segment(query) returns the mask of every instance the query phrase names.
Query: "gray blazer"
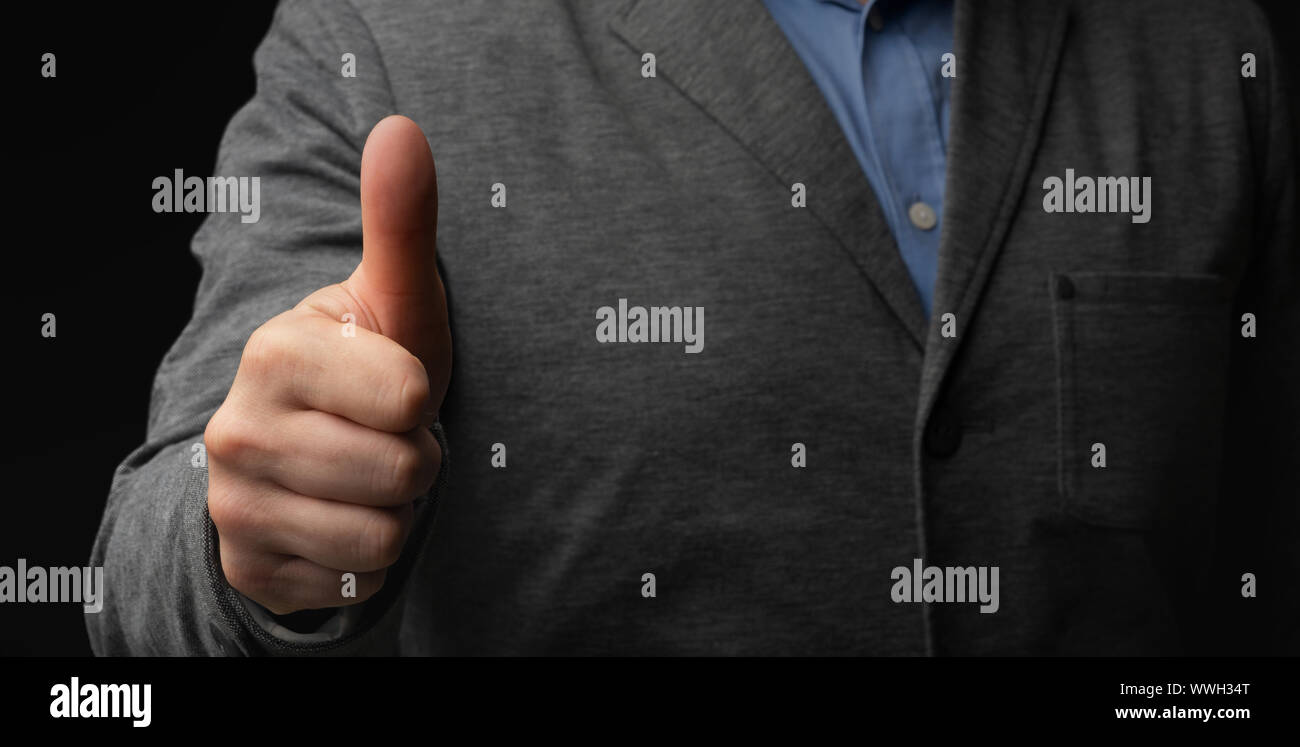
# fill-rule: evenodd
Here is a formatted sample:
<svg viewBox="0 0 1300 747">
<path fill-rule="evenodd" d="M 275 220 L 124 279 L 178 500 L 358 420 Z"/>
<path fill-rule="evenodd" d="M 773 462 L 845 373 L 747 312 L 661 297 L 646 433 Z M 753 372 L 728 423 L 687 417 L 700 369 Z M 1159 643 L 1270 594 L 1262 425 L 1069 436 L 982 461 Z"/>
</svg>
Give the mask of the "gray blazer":
<svg viewBox="0 0 1300 747">
<path fill-rule="evenodd" d="M 92 560 L 106 567 L 106 609 L 86 619 L 97 654 L 587 654 L 1149 654 L 1296 647 L 1300 324 L 1294 152 L 1276 55 L 1262 15 L 1249 2 L 958 0 L 950 145 L 935 317 L 927 319 L 870 186 L 817 87 L 759 0 L 543 1 L 520 3 L 285 2 L 256 57 L 257 93 L 228 126 L 213 174 L 262 177 L 261 221 L 211 215 L 192 243 L 204 271 L 191 320 L 157 371 L 146 442 L 118 468 Z M 440 258 L 449 291 L 456 364 L 442 422 L 449 459 L 401 561 L 351 630 L 322 642 L 287 642 L 252 617 L 222 577 L 206 508 L 206 469 L 192 461 L 206 422 L 224 398 L 250 331 L 313 290 L 346 277 L 360 258 L 359 157 L 370 126 L 394 111 L 413 117 L 429 136 L 440 176 Z M 677 344 L 598 344 L 595 309 L 628 304 L 705 307 L 708 334 L 698 355 Z M 1045 179 L 1074 175 L 1151 177 L 1150 222 L 1115 213 L 1045 213 Z M 1000 569 L 1000 605 L 994 614 L 964 602 L 896 602 L 894 568 L 924 565 Z M 344 52 L 356 54 L 357 77 L 339 75 Z M 807 208 L 792 207 L 793 184 L 806 185 Z M 492 467 L 495 443 L 507 446 L 507 468 Z M 642 77 L 643 53 L 655 54 L 656 77 Z M 1257 597 L 1242 596 L 1245 573 L 1256 574 Z M 1246 52 L 1256 55 L 1257 77 L 1241 75 Z M 643 597 L 644 573 L 655 574 L 656 596 Z M 496 183 L 506 186 L 506 207 L 491 204 Z M 806 467 L 793 466 L 794 443 L 805 445 Z M 1257 335 L 1242 336 L 1245 313 L 1254 314 Z"/>
</svg>

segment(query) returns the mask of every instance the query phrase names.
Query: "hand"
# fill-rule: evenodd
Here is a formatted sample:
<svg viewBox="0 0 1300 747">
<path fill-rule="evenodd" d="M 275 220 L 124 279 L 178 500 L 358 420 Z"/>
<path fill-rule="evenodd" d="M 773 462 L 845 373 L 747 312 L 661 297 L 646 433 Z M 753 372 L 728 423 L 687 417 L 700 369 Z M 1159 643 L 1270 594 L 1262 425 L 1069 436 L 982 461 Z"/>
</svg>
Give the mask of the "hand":
<svg viewBox="0 0 1300 747">
<path fill-rule="evenodd" d="M 209 468 L 208 510 L 218 533 L 222 568 L 231 586 L 276 614 L 360 603 L 381 589 L 387 568 L 397 561 L 412 526 L 413 500 L 429 490 L 440 468 L 441 451 L 428 426 L 435 420 L 451 374 L 451 342 L 444 288 L 436 267 L 437 194 L 435 165 L 420 127 L 406 117 L 390 116 L 376 125 L 366 141 L 361 168 L 363 260 L 348 279 L 319 290 L 255 330 L 245 346 L 233 385 L 204 432 Z M 343 597 L 343 573 L 355 573 L 356 597 Z"/>
</svg>

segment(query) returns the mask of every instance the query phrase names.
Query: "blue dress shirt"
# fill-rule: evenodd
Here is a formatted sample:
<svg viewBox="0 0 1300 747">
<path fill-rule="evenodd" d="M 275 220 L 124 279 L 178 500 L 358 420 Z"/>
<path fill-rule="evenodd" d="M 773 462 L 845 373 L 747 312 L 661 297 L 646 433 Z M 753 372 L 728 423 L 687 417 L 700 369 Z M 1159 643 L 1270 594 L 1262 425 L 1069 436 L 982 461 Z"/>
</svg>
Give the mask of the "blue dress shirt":
<svg viewBox="0 0 1300 747">
<path fill-rule="evenodd" d="M 927 318 L 931 313 L 937 266 L 943 202 L 951 79 L 943 76 L 944 55 L 953 51 L 953 0 L 866 0 L 764 0 L 765 4 L 796 50 L 837 118 L 876 195 L 921 298 Z"/>
</svg>

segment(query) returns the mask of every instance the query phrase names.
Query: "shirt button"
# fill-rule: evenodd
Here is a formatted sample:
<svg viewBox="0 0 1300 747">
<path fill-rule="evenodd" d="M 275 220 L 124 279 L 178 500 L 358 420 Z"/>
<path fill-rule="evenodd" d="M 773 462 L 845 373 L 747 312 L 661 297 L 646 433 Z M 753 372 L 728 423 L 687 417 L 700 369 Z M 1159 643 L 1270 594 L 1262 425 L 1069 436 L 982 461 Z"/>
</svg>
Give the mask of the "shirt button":
<svg viewBox="0 0 1300 747">
<path fill-rule="evenodd" d="M 872 29 L 878 32 L 882 30 L 884 26 L 884 20 L 878 8 L 874 7 L 868 12 L 867 20 Z"/>
<path fill-rule="evenodd" d="M 914 203 L 910 206 L 908 211 L 909 219 L 916 228 L 927 231 L 933 228 L 937 223 L 937 216 L 933 208 L 924 202 L 919 201 Z"/>
</svg>

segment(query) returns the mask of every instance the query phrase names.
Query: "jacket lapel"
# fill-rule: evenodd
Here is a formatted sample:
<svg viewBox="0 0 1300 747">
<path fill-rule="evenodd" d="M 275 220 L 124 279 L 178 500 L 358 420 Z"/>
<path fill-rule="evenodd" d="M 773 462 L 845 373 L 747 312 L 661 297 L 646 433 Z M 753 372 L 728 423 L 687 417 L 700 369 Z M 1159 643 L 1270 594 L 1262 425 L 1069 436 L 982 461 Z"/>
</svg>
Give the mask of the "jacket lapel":
<svg viewBox="0 0 1300 747">
<path fill-rule="evenodd" d="M 956 0 L 954 42 L 958 73 L 953 82 L 943 219 L 937 285 L 922 377 L 918 424 L 923 427 L 972 318 L 1023 191 L 1038 142 L 1065 34 L 1068 3 L 1014 0 Z M 958 331 L 955 339 L 941 337 L 943 314 L 955 313 Z"/>
<path fill-rule="evenodd" d="M 657 75 L 697 105 L 766 168 L 788 190 L 796 181 L 807 185 L 807 208 L 835 237 L 892 312 L 920 352 L 925 344 L 925 317 L 920 301 L 879 205 L 835 117 L 785 35 L 760 2 L 702 2 L 698 0 L 636 0 L 610 23 L 612 31 L 638 53 L 654 52 Z"/>
</svg>

